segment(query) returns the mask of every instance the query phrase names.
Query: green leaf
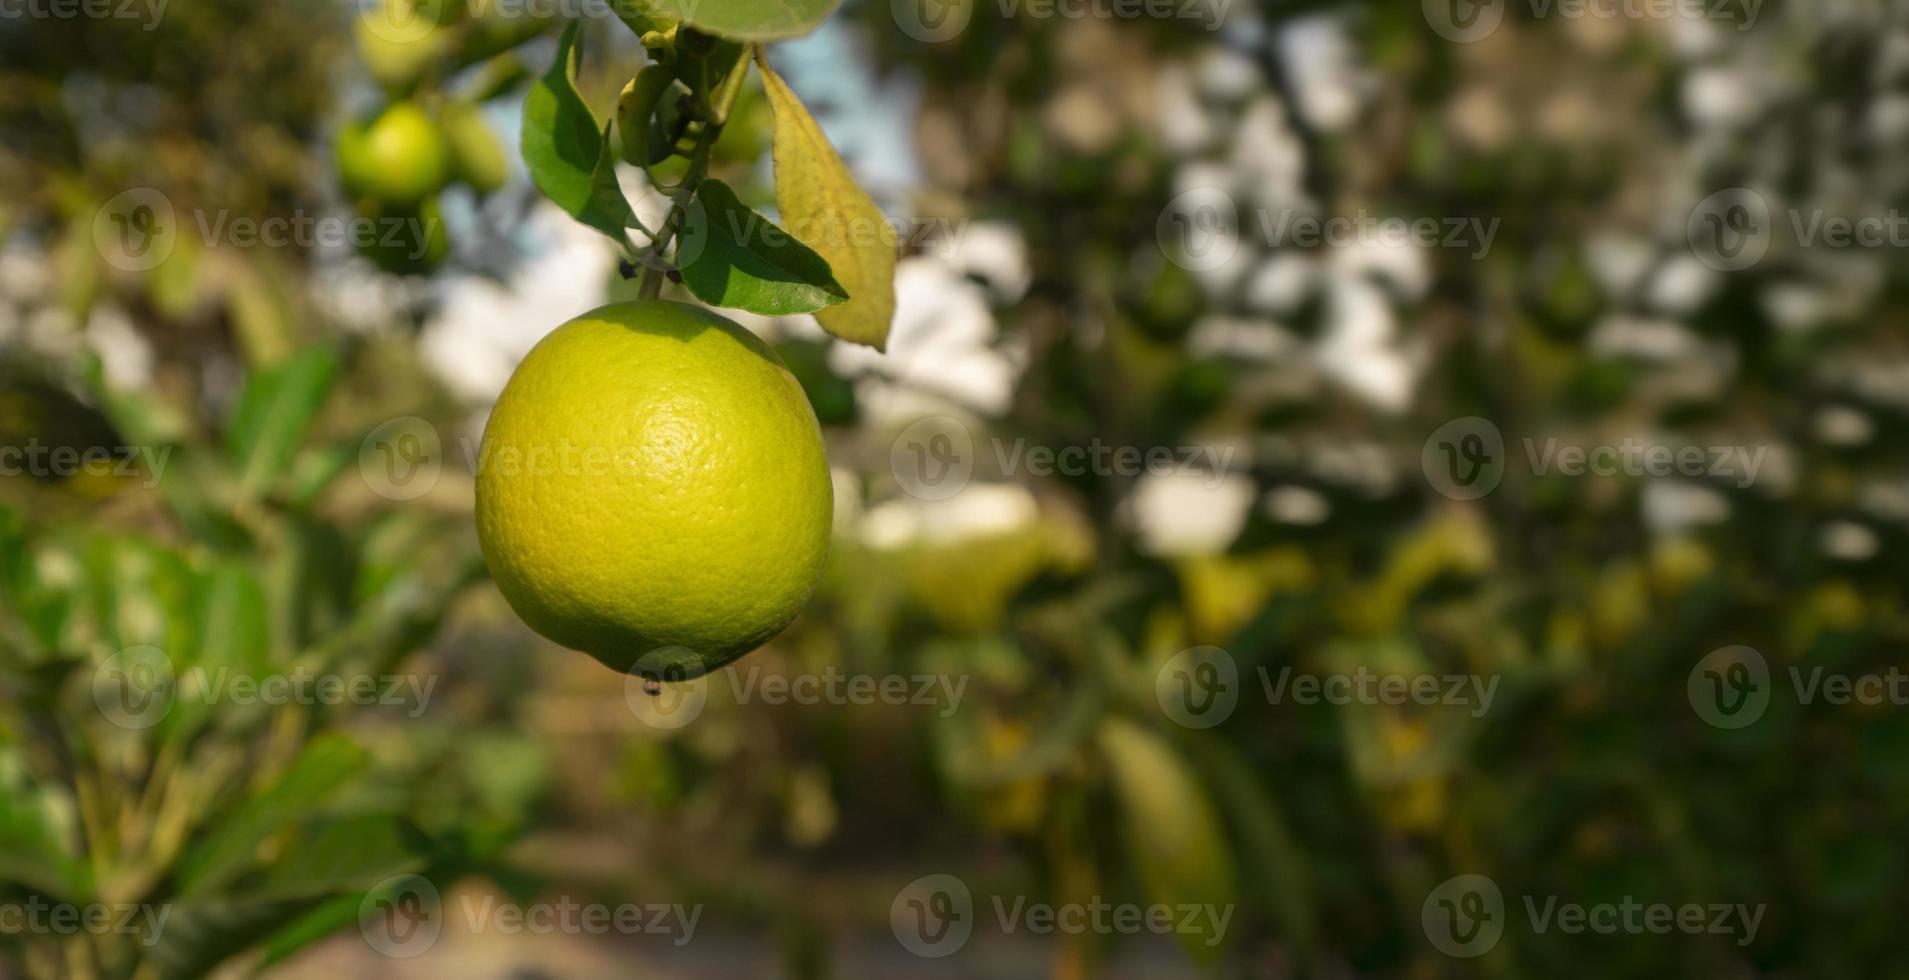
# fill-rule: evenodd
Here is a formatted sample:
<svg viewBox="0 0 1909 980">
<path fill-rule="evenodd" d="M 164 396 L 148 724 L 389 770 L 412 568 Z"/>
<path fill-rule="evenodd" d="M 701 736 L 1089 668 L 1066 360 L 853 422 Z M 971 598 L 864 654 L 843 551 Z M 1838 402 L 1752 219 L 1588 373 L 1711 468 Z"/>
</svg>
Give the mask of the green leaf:
<svg viewBox="0 0 1909 980">
<path fill-rule="evenodd" d="M 684 282 L 698 298 L 711 305 L 742 309 L 765 315 L 786 315 L 813 312 L 845 300 L 848 294 L 835 279 L 826 260 L 793 236 L 740 202 L 731 188 L 717 179 L 702 181 L 686 216 L 678 247 L 678 261 Z"/>
<path fill-rule="evenodd" d="M 262 944 L 263 956 L 259 964 L 262 969 L 281 962 L 309 946 L 357 922 L 360 916 L 364 893 L 355 893 L 328 899 L 303 912 L 277 930 Z"/>
<path fill-rule="evenodd" d="M 1228 910 L 1238 905 L 1234 866 L 1218 817 L 1204 791 L 1169 743 L 1150 731 L 1121 719 L 1108 719 L 1100 728 L 1099 739 L 1124 816 L 1125 836 L 1132 859 L 1150 901 L 1174 907 L 1200 904 Z M 1190 954 L 1210 964 L 1220 955 L 1223 936 L 1182 932 L 1175 936 Z"/>
<path fill-rule="evenodd" d="M 616 0 L 615 5 L 621 18 L 640 34 L 645 25 L 655 28 L 676 21 L 710 34 L 741 41 L 769 41 L 804 36 L 821 24 L 839 4 L 841 0 Z"/>
<path fill-rule="evenodd" d="M 369 754 L 342 734 L 331 733 L 315 737 L 281 777 L 226 818 L 206 839 L 190 850 L 181 863 L 179 894 L 186 899 L 215 893 L 256 864 L 258 847 L 272 836 L 310 816 L 342 786 L 367 767 Z"/>
<path fill-rule="evenodd" d="M 845 304 L 816 314 L 824 329 L 842 339 L 884 349 L 895 310 L 894 279 L 896 244 L 894 230 L 878 207 L 859 186 L 818 125 L 786 83 L 759 57 L 758 61 L 775 121 L 773 154 L 777 200 L 782 219 L 828 263 L 851 297 Z"/>
<path fill-rule="evenodd" d="M 204 977 L 226 959 L 253 948 L 261 936 L 269 934 L 307 911 L 314 904 L 307 900 L 272 903 L 243 900 L 223 899 L 203 902 L 169 903 L 157 907 L 166 917 L 156 924 L 138 917 L 130 924 L 140 932 L 139 943 L 153 943 L 148 956 L 158 967 L 160 980 L 184 980 Z"/>
<path fill-rule="evenodd" d="M 388 815 L 362 815 L 324 822 L 285 848 L 285 858 L 268 869 L 258 888 L 246 890 L 248 899 L 265 902 L 328 896 L 344 892 L 362 892 L 390 876 L 416 871 L 424 865 L 424 858 L 410 845 L 408 831 L 402 820 Z"/>
<path fill-rule="evenodd" d="M 27 779 L 16 753 L 0 753 L 0 884 L 20 885 L 46 897 L 77 901 L 90 898 L 91 886 L 86 864 L 63 845 L 59 831 L 57 798 L 49 792 L 34 790 Z"/>
<path fill-rule="evenodd" d="M 1242 865 L 1248 872 L 1247 886 L 1260 897 L 1262 905 L 1272 911 L 1287 940 L 1301 950 L 1312 950 L 1319 932 L 1308 858 L 1278 806 L 1248 762 L 1224 739 L 1201 735 L 1196 748 L 1189 753 L 1214 791 L 1214 798 L 1245 853 Z"/>
<path fill-rule="evenodd" d="M 226 432 L 227 452 L 238 472 L 240 486 L 246 493 L 256 496 L 288 469 L 295 454 L 330 387 L 336 373 L 336 357 L 328 348 L 312 347 L 300 351 L 278 365 L 254 372 L 241 395 Z"/>
<path fill-rule="evenodd" d="M 614 149 L 608 138 L 608 122 L 601 129 L 575 86 L 578 22 L 567 25 L 550 69 L 532 87 L 525 101 L 520 147 L 533 182 L 551 200 L 581 222 L 623 243 L 626 229 L 636 221 L 615 180 Z"/>
<path fill-rule="evenodd" d="M 181 743 L 196 734 L 215 713 L 215 706 L 208 699 L 190 694 L 202 671 L 206 684 L 227 683 L 234 674 L 258 678 L 265 673 L 269 659 L 270 625 L 267 618 L 268 602 L 263 585 L 248 567 L 228 560 L 217 565 L 206 579 L 201 602 L 200 635 L 196 648 L 175 653 L 175 664 L 181 670 L 175 681 L 184 695 L 176 699 L 164 723 L 167 740 Z"/>
</svg>

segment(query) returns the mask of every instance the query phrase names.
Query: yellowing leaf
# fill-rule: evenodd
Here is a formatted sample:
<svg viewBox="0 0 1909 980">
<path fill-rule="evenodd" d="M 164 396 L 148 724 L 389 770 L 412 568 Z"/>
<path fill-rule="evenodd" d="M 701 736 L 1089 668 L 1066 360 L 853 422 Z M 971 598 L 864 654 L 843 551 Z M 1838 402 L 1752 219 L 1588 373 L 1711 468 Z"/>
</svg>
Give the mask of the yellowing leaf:
<svg viewBox="0 0 1909 980">
<path fill-rule="evenodd" d="M 817 318 L 826 331 L 842 339 L 884 349 L 895 308 L 894 281 L 896 234 L 884 215 L 857 183 L 812 116 L 787 84 L 759 57 L 774 121 L 773 155 L 777 200 L 783 226 L 825 259 L 849 297 L 846 302 L 816 312 Z"/>
</svg>

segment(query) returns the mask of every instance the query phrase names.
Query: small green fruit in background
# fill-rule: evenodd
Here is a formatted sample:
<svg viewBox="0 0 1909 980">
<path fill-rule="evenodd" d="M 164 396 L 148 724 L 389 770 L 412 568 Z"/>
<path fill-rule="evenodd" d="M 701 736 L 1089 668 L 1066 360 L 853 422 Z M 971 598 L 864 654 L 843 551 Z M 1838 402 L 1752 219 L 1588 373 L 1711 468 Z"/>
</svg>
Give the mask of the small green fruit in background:
<svg viewBox="0 0 1909 980">
<path fill-rule="evenodd" d="M 417 205 L 443 188 L 451 176 L 451 153 L 435 122 L 416 103 L 406 101 L 394 103 L 372 119 L 346 127 L 337 140 L 338 166 L 346 191 L 357 198 L 395 206 Z"/>
<path fill-rule="evenodd" d="M 419 8 L 410 0 L 385 0 L 381 9 L 366 10 L 353 24 L 353 36 L 359 59 L 373 79 L 390 94 L 401 96 L 410 93 L 427 72 L 451 49 L 451 35 L 431 18 L 428 11 Z"/>
<path fill-rule="evenodd" d="M 437 200 L 430 197 L 415 207 L 389 206 L 366 203 L 359 208 L 360 217 L 368 219 L 354 244 L 384 272 L 403 275 L 418 275 L 434 271 L 449 254 L 450 244 Z"/>
<path fill-rule="evenodd" d="M 481 195 L 488 194 L 502 187 L 509 175 L 509 164 L 505 148 L 495 133 L 485 121 L 479 108 L 467 102 L 451 102 L 445 105 L 440 115 L 441 129 L 451 155 L 454 178 L 466 183 Z"/>
</svg>

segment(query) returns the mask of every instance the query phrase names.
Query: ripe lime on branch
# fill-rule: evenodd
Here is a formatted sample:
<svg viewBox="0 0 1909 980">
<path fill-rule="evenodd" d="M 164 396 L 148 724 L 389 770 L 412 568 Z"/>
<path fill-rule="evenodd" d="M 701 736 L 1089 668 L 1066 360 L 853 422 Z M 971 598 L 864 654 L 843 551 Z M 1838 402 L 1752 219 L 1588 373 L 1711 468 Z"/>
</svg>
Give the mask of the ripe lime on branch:
<svg viewBox="0 0 1909 980">
<path fill-rule="evenodd" d="M 694 678 L 743 656 L 782 630 L 800 612 L 819 576 L 829 543 L 833 493 L 819 425 L 801 386 L 770 347 L 735 323 L 701 306 L 660 298 L 667 278 L 705 304 L 773 316 L 814 313 L 830 334 L 881 348 L 893 314 L 894 246 L 830 233 L 842 224 L 884 220 L 789 87 L 770 69 L 762 43 L 807 33 L 829 14 L 837 0 L 740 0 L 720 5 L 655 4 L 624 16 L 653 58 L 602 122 L 576 89 L 578 23 L 567 25 L 552 66 L 526 97 L 521 150 L 541 192 L 578 220 L 610 237 L 642 277 L 639 301 L 603 307 L 556 328 L 520 364 L 492 411 L 480 449 L 476 494 L 480 543 L 494 579 L 518 615 L 540 634 L 649 682 Z M 774 114 L 774 159 L 780 217 L 812 235 L 808 243 L 743 204 L 733 189 L 708 174 L 712 150 L 751 68 L 761 72 Z M 618 162 L 644 169 L 651 186 L 669 195 L 669 211 L 653 230 L 640 223 L 616 180 Z"/>
</svg>

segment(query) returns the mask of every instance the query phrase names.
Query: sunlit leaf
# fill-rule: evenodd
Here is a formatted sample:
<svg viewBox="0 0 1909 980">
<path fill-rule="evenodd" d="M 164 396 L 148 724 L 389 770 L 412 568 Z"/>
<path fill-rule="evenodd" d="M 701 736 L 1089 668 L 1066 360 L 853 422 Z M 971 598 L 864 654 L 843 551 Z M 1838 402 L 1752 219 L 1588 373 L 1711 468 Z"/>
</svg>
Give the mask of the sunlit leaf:
<svg viewBox="0 0 1909 980">
<path fill-rule="evenodd" d="M 614 5 L 625 22 L 638 31 L 663 27 L 673 22 L 690 26 L 709 34 L 745 41 L 769 41 L 805 35 L 823 22 L 842 0 L 615 0 Z"/>
<path fill-rule="evenodd" d="M 227 449 L 238 474 L 241 487 L 250 494 L 258 494 L 287 471 L 309 425 L 323 401 L 336 372 L 336 357 L 328 348 L 307 348 L 276 366 L 254 372 L 246 385 L 227 429 Z"/>
<path fill-rule="evenodd" d="M 774 112 L 774 165 L 778 206 L 784 223 L 827 261 L 850 298 L 846 303 L 816 313 L 822 326 L 838 338 L 884 349 L 895 310 L 894 279 L 896 243 L 893 229 L 879 208 L 859 186 L 818 125 L 787 84 L 762 61 L 767 96 Z"/>
<path fill-rule="evenodd" d="M 614 153 L 608 140 L 608 124 L 600 128 L 575 86 L 578 23 L 571 22 L 560 39 L 555 61 L 526 97 L 520 147 L 533 182 L 553 202 L 580 221 L 622 243 L 626 228 L 634 224 L 634 214 L 615 183 Z"/>
<path fill-rule="evenodd" d="M 341 734 L 325 734 L 314 739 L 281 777 L 225 819 L 206 839 L 186 854 L 179 875 L 179 894 L 188 897 L 215 894 L 257 863 L 257 850 L 264 841 L 306 817 L 369 764 L 369 753 Z"/>
<path fill-rule="evenodd" d="M 700 299 L 711 305 L 743 309 L 766 315 L 785 315 L 812 312 L 842 301 L 848 296 L 832 274 L 827 262 L 793 236 L 741 203 L 731 189 L 717 179 L 703 181 L 686 217 L 678 248 L 678 259 L 685 284 Z"/>
</svg>

